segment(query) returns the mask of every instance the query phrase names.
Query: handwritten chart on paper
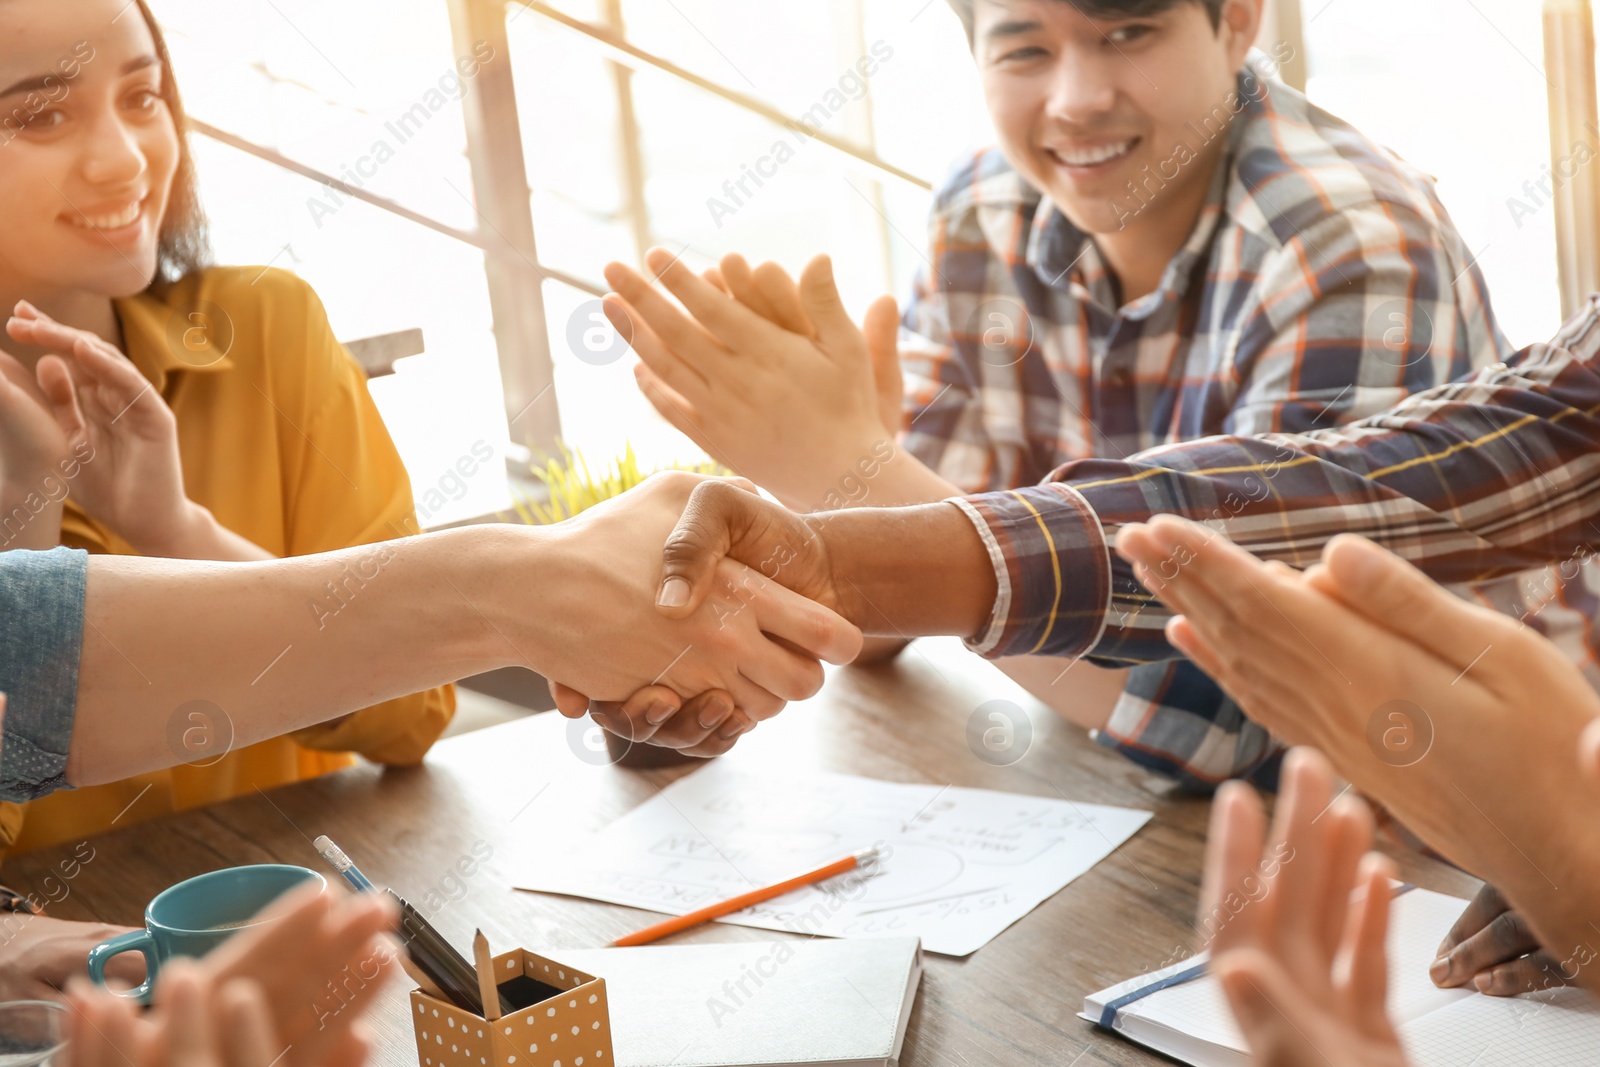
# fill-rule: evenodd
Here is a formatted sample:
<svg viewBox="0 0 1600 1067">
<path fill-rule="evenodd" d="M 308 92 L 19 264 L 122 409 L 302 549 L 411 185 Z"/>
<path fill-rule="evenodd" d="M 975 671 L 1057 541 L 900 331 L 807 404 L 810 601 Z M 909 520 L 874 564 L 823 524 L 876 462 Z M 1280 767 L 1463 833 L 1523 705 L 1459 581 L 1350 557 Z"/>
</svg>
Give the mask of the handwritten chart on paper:
<svg viewBox="0 0 1600 1067">
<path fill-rule="evenodd" d="M 814 774 L 793 778 L 744 772 L 719 762 L 683 778 L 603 830 L 567 857 L 546 861 L 516 882 L 520 888 L 584 897 L 671 914 L 682 914 L 817 867 L 874 844 L 887 847 L 887 858 L 869 870 L 857 871 L 780 897 L 720 920 L 745 926 L 841 937 L 919 935 L 928 951 L 963 957 L 979 948 L 1128 840 L 1151 816 L 1147 812 L 973 789 L 890 783 L 843 775 Z"/>
</svg>

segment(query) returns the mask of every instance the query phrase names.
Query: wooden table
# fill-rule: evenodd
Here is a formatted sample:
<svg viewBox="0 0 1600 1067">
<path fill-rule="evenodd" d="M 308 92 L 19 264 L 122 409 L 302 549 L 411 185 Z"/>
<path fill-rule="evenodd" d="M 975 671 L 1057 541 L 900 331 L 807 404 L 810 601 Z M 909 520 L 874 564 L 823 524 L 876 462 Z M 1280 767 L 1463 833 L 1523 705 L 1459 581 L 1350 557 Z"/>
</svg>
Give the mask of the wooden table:
<svg viewBox="0 0 1600 1067">
<path fill-rule="evenodd" d="M 1125 846 L 965 960 L 930 955 L 901 1061 L 906 1065 L 1145 1064 L 1165 1061 L 1075 1018 L 1085 994 L 1188 955 L 1208 811 L 1205 800 L 1174 795 L 1169 784 L 1096 745 L 952 642 L 920 642 L 894 666 L 834 671 L 821 694 L 761 726 L 728 757 L 747 767 L 814 768 L 894 780 L 987 788 L 1153 810 L 1155 818 Z M 686 771 L 678 769 L 641 772 L 584 763 L 570 746 L 569 722 L 551 713 L 457 737 L 437 745 L 422 768 L 386 771 L 367 766 L 120 830 L 93 840 L 96 856 L 70 884 L 70 896 L 50 910 L 57 916 L 140 925 L 145 902 L 180 879 L 236 863 L 283 862 L 323 869 L 310 840 L 326 832 L 374 879 L 418 903 L 432 892 L 447 902 L 432 919 L 464 951 L 480 926 L 498 949 L 518 945 L 541 951 L 596 946 L 659 918 L 630 908 L 512 890 L 511 879 L 532 827 L 566 819 L 577 834 L 596 831 Z M 1010 767 L 994 767 L 974 756 L 965 739 L 968 719 L 979 705 L 1001 697 L 1028 709 L 1035 735 L 1026 756 Z M 396 983 L 372 1017 L 379 1040 L 373 1064 L 400 1067 L 417 1062 L 402 982 Z M 6 883 L 51 898 L 43 881 L 73 852 L 71 846 L 21 856 L 5 864 Z M 1428 887 L 1469 896 L 1477 883 L 1442 865 L 1412 856 L 1401 861 L 1407 878 Z M 714 924 L 680 935 L 674 943 L 770 940 L 780 933 Z M 469 877 L 456 873 L 459 860 L 492 853 Z"/>
</svg>

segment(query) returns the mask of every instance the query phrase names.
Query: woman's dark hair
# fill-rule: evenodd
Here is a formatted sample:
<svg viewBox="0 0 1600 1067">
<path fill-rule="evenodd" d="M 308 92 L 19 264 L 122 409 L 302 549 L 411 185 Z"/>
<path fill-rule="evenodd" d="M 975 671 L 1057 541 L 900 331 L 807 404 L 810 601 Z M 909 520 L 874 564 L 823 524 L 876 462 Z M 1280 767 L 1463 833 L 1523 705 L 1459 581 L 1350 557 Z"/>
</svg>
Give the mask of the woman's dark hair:
<svg viewBox="0 0 1600 1067">
<path fill-rule="evenodd" d="M 1073 4 L 1084 15 L 1094 18 L 1146 16 L 1164 11 L 1185 2 L 1199 3 L 1207 12 L 1215 29 L 1219 26 L 1221 13 L 1225 0 L 1062 0 Z M 961 20 L 971 45 L 974 39 L 974 5 L 977 0 L 947 0 Z"/>
<path fill-rule="evenodd" d="M 154 283 L 173 282 L 210 264 L 210 252 L 207 234 L 207 223 L 199 198 L 197 177 L 188 141 L 187 119 L 176 84 L 165 38 L 148 5 L 147 0 L 135 0 L 150 33 L 162 68 L 161 95 L 176 127 L 179 148 L 178 163 L 172 182 L 159 236 L 157 267 Z"/>
</svg>

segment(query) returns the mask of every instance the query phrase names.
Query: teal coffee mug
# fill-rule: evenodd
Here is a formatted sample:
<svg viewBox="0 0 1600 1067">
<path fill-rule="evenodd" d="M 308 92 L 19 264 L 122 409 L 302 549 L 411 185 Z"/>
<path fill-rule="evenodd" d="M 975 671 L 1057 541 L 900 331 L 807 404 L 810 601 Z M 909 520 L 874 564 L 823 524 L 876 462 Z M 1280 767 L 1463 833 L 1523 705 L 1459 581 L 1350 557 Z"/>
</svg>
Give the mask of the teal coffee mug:
<svg viewBox="0 0 1600 1067">
<path fill-rule="evenodd" d="M 204 874 L 173 885 L 153 898 L 145 910 L 145 928 L 111 938 L 90 950 L 87 961 L 89 977 L 97 984 L 105 984 L 105 969 L 112 957 L 135 950 L 143 954 L 148 975 L 140 987 L 117 994 L 147 1002 L 161 965 L 174 957 L 201 957 L 241 928 L 254 925 L 256 915 L 280 896 L 310 881 L 326 887 L 321 874 L 299 866 L 268 864 L 229 868 Z"/>
</svg>

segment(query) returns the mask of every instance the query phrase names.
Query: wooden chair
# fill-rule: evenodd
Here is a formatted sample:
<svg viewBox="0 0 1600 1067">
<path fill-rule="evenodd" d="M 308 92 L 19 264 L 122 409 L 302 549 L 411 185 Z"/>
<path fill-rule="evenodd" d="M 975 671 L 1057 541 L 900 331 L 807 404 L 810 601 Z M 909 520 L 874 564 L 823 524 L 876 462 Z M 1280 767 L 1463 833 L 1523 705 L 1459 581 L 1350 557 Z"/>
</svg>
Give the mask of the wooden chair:
<svg viewBox="0 0 1600 1067">
<path fill-rule="evenodd" d="M 419 355 L 425 351 L 422 329 L 409 329 L 402 331 L 345 342 L 344 346 L 350 354 L 364 369 L 369 379 L 383 377 L 393 373 L 395 363 L 402 358 Z"/>
</svg>

